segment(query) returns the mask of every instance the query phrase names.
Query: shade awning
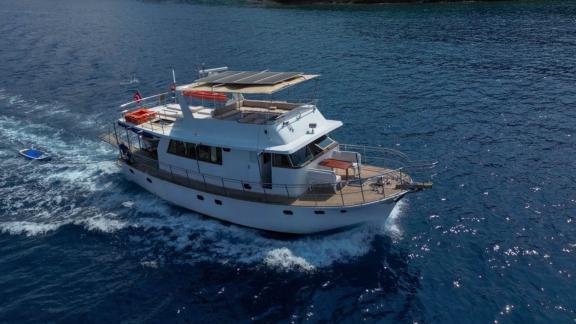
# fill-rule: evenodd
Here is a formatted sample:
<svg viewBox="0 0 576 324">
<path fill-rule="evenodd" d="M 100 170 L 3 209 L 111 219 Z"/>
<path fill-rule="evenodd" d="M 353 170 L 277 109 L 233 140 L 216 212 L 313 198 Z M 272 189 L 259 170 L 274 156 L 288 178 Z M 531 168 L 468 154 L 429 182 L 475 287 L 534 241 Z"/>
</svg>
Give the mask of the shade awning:
<svg viewBox="0 0 576 324">
<path fill-rule="evenodd" d="M 183 91 L 209 91 L 225 93 L 258 94 L 272 94 L 284 89 L 312 79 L 318 77 L 319 75 L 304 74 L 291 72 L 242 72 L 230 71 L 223 73 L 219 73 L 215 75 L 200 79 L 191 84 L 179 87 L 178 90 Z"/>
</svg>

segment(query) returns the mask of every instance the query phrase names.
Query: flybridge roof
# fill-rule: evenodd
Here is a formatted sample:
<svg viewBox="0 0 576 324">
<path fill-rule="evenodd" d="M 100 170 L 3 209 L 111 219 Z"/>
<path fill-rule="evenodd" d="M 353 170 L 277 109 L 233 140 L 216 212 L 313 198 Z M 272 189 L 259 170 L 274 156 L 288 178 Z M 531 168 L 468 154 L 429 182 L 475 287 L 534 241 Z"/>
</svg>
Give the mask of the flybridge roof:
<svg viewBox="0 0 576 324">
<path fill-rule="evenodd" d="M 228 71 L 214 74 L 207 77 L 196 80 L 196 82 L 201 83 L 230 84 L 249 85 L 253 84 L 262 85 L 272 85 L 304 74 L 300 72 L 272 72 L 264 71 L 260 72 L 246 71 Z"/>
<path fill-rule="evenodd" d="M 318 75 L 307 75 L 300 72 L 275 72 L 263 71 L 259 72 L 243 71 L 228 71 L 217 73 L 197 80 L 193 83 L 179 88 L 179 90 L 204 91 L 210 91 L 228 93 L 259 94 L 271 94 L 293 85 L 318 77 Z"/>
</svg>

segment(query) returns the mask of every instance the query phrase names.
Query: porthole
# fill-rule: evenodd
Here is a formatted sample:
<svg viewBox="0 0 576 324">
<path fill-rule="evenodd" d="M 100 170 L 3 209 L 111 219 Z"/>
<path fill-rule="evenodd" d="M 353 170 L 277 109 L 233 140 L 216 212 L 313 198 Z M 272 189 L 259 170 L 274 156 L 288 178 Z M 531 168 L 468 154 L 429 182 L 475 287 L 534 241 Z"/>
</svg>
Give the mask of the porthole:
<svg viewBox="0 0 576 324">
<path fill-rule="evenodd" d="M 197 195 L 197 199 L 200 200 L 204 200 L 204 197 L 201 195 Z"/>
<path fill-rule="evenodd" d="M 223 148 L 221 149 L 225 152 L 229 152 L 232 150 L 229 148 Z"/>
<path fill-rule="evenodd" d="M 214 199 L 215 204 L 220 205 L 222 205 L 222 201 L 216 199 L 215 201 Z"/>
<path fill-rule="evenodd" d="M 150 178 L 146 178 L 146 180 L 150 183 L 152 183 L 152 180 Z"/>
<path fill-rule="evenodd" d="M 129 169 L 129 170 L 133 175 L 134 173 L 133 169 Z"/>
<path fill-rule="evenodd" d="M 343 209 L 339 211 L 342 213 L 347 213 L 347 210 Z"/>
<path fill-rule="evenodd" d="M 247 183 L 243 184 L 244 189 L 251 190 L 252 188 L 250 184 L 245 184 Z"/>
<path fill-rule="evenodd" d="M 319 210 L 314 211 L 315 214 L 325 214 L 325 211 Z"/>
<path fill-rule="evenodd" d="M 286 215 L 293 215 L 293 212 L 289 210 L 285 210 L 282 212 Z"/>
</svg>

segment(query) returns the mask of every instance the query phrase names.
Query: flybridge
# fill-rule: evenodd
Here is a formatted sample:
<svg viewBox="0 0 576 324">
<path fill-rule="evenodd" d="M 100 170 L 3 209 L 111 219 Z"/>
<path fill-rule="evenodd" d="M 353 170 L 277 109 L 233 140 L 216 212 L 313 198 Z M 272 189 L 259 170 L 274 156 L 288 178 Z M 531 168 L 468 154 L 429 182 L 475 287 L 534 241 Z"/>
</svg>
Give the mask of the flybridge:
<svg viewBox="0 0 576 324">
<path fill-rule="evenodd" d="M 209 91 L 227 93 L 254 94 L 272 94 L 289 87 L 318 77 L 320 75 L 306 74 L 299 72 L 285 72 L 255 71 L 223 71 L 225 72 L 214 73 L 199 79 L 191 84 L 179 87 L 178 90 L 185 91 Z"/>
</svg>

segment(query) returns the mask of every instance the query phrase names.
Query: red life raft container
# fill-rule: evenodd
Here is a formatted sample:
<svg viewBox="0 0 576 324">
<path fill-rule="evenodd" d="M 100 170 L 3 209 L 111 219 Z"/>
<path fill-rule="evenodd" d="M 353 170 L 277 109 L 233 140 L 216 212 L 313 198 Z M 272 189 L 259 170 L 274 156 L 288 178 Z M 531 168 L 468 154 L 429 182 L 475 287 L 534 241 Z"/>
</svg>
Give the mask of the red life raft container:
<svg viewBox="0 0 576 324">
<path fill-rule="evenodd" d="M 125 120 L 130 123 L 138 125 L 152 120 L 156 118 L 157 118 L 157 113 L 153 111 L 151 111 L 145 108 L 140 108 L 140 109 L 130 112 L 126 113 L 124 116 Z"/>
<path fill-rule="evenodd" d="M 198 99 L 212 100 L 219 101 L 226 101 L 228 97 L 224 94 L 215 92 L 207 91 L 183 91 L 182 95 L 192 97 Z"/>
</svg>

